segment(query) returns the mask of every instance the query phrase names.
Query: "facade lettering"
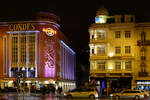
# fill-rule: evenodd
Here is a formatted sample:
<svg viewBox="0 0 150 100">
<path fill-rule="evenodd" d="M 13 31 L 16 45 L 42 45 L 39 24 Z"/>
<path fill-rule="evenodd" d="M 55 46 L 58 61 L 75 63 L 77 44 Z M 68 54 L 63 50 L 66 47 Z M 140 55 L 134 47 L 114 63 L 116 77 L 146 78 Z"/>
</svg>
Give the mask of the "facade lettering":
<svg viewBox="0 0 150 100">
<path fill-rule="evenodd" d="M 35 26 L 33 24 L 29 23 L 25 24 L 10 24 L 9 27 L 9 31 L 26 31 L 35 30 Z"/>
</svg>

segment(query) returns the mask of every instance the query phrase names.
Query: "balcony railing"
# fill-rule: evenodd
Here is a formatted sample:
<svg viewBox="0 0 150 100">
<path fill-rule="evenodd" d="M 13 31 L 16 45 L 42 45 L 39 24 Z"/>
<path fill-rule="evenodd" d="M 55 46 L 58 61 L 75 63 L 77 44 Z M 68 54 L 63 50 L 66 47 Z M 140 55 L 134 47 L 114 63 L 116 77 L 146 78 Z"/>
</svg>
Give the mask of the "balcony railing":
<svg viewBox="0 0 150 100">
<path fill-rule="evenodd" d="M 148 77 L 148 72 L 140 72 L 138 73 L 139 77 Z"/>
<path fill-rule="evenodd" d="M 146 46 L 150 45 L 150 40 L 144 40 L 146 41 L 140 40 L 138 40 L 137 43 L 138 46 Z"/>
<path fill-rule="evenodd" d="M 104 38 L 96 38 L 98 39 L 93 38 L 95 39 L 90 39 L 90 43 L 106 43 L 107 42 L 106 38 L 102 39 Z"/>
</svg>

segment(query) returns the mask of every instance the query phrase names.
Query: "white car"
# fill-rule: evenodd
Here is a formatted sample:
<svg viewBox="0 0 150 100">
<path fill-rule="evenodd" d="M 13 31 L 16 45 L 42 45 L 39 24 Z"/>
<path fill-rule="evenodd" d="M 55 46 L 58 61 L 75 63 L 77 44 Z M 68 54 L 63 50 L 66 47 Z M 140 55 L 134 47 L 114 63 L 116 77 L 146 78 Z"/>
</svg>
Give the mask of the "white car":
<svg viewBox="0 0 150 100">
<path fill-rule="evenodd" d="M 149 97 L 150 96 L 149 92 L 145 90 L 141 90 L 142 94 L 143 93 L 145 97 Z"/>
<path fill-rule="evenodd" d="M 98 92 L 96 88 L 89 88 L 85 87 L 87 88 L 77 88 L 70 91 L 64 93 L 64 96 L 68 98 L 77 98 L 75 97 L 79 98 L 83 97 L 86 98 L 84 97 L 93 99 L 95 98 L 98 98 L 99 96 Z"/>
<path fill-rule="evenodd" d="M 114 93 L 110 94 L 111 99 L 112 98 L 115 97 L 116 99 L 123 98 L 136 98 L 134 99 L 144 98 L 144 93 L 140 90 L 124 90 L 119 93 Z"/>
</svg>

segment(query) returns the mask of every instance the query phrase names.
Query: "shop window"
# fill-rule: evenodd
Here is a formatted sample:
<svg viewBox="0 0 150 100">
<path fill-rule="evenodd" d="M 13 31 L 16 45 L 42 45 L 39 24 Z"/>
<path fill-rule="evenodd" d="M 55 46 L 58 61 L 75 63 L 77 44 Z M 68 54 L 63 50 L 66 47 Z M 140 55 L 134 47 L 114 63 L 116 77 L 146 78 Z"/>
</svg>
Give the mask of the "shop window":
<svg viewBox="0 0 150 100">
<path fill-rule="evenodd" d="M 35 76 L 35 69 L 33 70 L 29 69 L 28 74 L 30 75 L 27 77 L 34 78 Z"/>
</svg>

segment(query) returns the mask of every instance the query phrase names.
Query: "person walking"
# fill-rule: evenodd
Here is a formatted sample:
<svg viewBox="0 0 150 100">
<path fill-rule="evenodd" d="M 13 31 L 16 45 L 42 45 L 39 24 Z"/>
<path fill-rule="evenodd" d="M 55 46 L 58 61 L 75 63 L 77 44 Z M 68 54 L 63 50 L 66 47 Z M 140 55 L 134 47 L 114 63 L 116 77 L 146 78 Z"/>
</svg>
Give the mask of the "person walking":
<svg viewBox="0 0 150 100">
<path fill-rule="evenodd" d="M 46 92 L 46 88 L 45 85 L 43 85 L 42 92 L 42 93 L 44 96 Z"/>
</svg>

